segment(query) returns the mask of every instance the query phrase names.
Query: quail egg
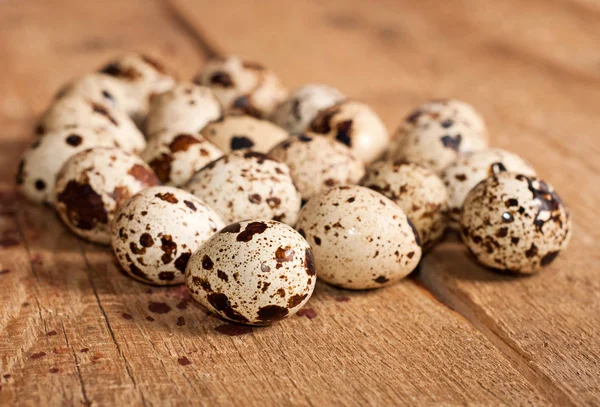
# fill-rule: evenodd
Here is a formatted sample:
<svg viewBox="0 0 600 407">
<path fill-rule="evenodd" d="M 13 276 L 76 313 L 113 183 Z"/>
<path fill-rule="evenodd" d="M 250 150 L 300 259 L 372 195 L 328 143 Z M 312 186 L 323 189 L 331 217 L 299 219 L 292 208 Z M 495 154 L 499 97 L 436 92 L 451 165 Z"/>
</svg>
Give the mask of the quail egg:
<svg viewBox="0 0 600 407">
<path fill-rule="evenodd" d="M 226 224 L 246 219 L 272 219 L 294 226 L 301 203 L 301 198 L 292 180 L 289 168 L 284 164 L 264 154 L 253 151 L 234 151 L 209 164 L 197 173 L 184 188 L 199 197 L 217 211 Z"/>
<path fill-rule="evenodd" d="M 464 202 L 460 231 L 463 240 L 480 263 L 493 268 L 511 273 L 526 274 L 534 273 L 552 262 L 562 250 L 566 249 L 570 237 L 571 223 L 570 217 L 560 198 L 550 185 L 538 178 L 507 172 L 501 172 L 492 175 L 479 183 L 469 192 Z"/>
<path fill-rule="evenodd" d="M 253 149 L 251 150 L 266 153 L 273 147 L 280 142 L 288 138 L 289 134 L 283 129 L 271 122 L 246 115 L 231 115 L 215 121 L 207 125 L 201 132 L 204 137 L 224 152 L 228 152 L 236 150 Z"/>
<path fill-rule="evenodd" d="M 84 150 L 94 147 L 115 147 L 116 143 L 110 131 L 105 129 L 79 128 L 72 128 L 53 131 L 36 140 L 24 154 L 19 164 L 16 180 L 22 194 L 31 202 L 53 205 L 54 199 L 54 186 L 56 176 L 64 163 L 72 156 Z"/>
<path fill-rule="evenodd" d="M 406 161 L 418 163 L 439 173 L 456 160 L 460 154 L 482 150 L 488 147 L 488 139 L 483 120 L 470 106 L 458 101 L 449 101 L 443 100 L 428 103 L 420 107 L 410 114 L 400 126 L 395 136 L 392 145 L 387 154 L 387 158 L 393 161 Z"/>
<path fill-rule="evenodd" d="M 300 211 L 296 228 L 312 246 L 319 278 L 326 282 L 343 288 L 354 289 L 371 289 L 388 285 L 403 278 L 417 267 L 422 253 L 417 232 L 401 208 L 386 197 L 370 189 L 358 186 L 344 186 L 330 189 L 312 198 Z"/>
<path fill-rule="evenodd" d="M 240 323 L 252 325 L 265 325 L 293 315 L 308 301 L 315 287 L 316 275 L 314 260 L 309 244 L 292 228 L 284 224 L 270 220 L 249 220 L 230 224 L 214 235 L 193 254 L 186 269 L 186 283 L 193 297 L 203 305 L 223 318 Z"/>
<path fill-rule="evenodd" d="M 200 86 L 190 83 L 180 83 L 172 89 L 153 98 L 148 115 L 146 123 L 146 132 L 150 138 L 156 133 L 162 130 L 177 130 L 183 132 L 191 132 L 195 133 L 199 131 L 208 123 L 221 117 L 221 106 L 210 88 Z"/>
<path fill-rule="evenodd" d="M 376 113 L 367 104 L 352 100 L 346 100 L 320 111 L 310 124 L 310 131 L 318 134 L 322 134 L 335 139 L 349 147 L 357 157 L 367 164 L 379 157 L 385 150 L 389 141 L 389 134 L 384 124 Z"/>
<path fill-rule="evenodd" d="M 96 243 L 110 244 L 109 226 L 119 205 L 131 196 L 145 188 L 159 184 L 158 179 L 152 170 L 137 156 L 123 151 L 117 148 L 109 148 L 97 147 L 80 152 L 67 160 L 57 175 L 55 187 L 55 207 L 62 220 L 76 235 Z"/>
<path fill-rule="evenodd" d="M 452 226 L 457 228 L 459 222 L 464 200 L 470 190 L 481 181 L 489 176 L 499 172 L 505 171 L 517 173 L 529 176 L 536 176 L 535 170 L 521 158 L 515 154 L 501 149 L 487 149 L 477 152 L 463 155 L 455 162 L 449 166 L 442 172 L 441 177 L 449 193 L 449 216 L 452 222 Z"/>
<path fill-rule="evenodd" d="M 195 173 L 211 162 L 221 157 L 223 153 L 215 146 L 209 142 L 200 135 L 169 130 L 162 130 L 155 134 L 149 141 L 141 156 L 154 171 L 163 184 L 175 186 L 181 186 L 188 182 Z"/>
<path fill-rule="evenodd" d="M 430 170 L 417 164 L 402 162 L 381 161 L 372 165 L 368 170 L 362 184 L 386 196 L 399 205 L 414 225 L 418 232 L 423 250 L 427 250 L 441 238 L 447 225 L 448 195 L 446 188 L 440 178 Z"/>
<path fill-rule="evenodd" d="M 315 84 L 311 84 L 300 87 L 290 94 L 289 97 L 276 108 L 271 117 L 272 121 L 292 134 L 299 134 L 305 132 L 308 126 L 320 110 L 327 108 L 339 102 L 344 99 L 344 95 L 336 89 L 327 85 Z"/>
<path fill-rule="evenodd" d="M 78 127 L 89 127 L 99 129 L 106 129 L 110 131 L 121 149 L 125 151 L 137 154 L 144 149 L 146 142 L 144 137 L 131 119 L 122 110 L 110 107 L 105 104 L 98 103 L 77 95 L 58 99 L 49 107 L 40 120 L 36 131 L 38 135 L 43 137 L 47 132 Z"/>
<path fill-rule="evenodd" d="M 83 76 L 65 85 L 56 95 L 56 99 L 60 99 L 65 97 L 78 96 L 85 98 L 91 101 L 117 109 L 121 109 L 129 115 L 134 114 L 134 106 L 132 106 L 132 102 L 127 95 L 126 89 L 120 80 L 112 76 L 94 72 Z"/>
<path fill-rule="evenodd" d="M 219 216 L 200 199 L 182 190 L 167 186 L 154 186 L 139 192 L 120 205 L 111 224 L 111 242 L 114 253 L 123 269 L 131 276 L 143 282 L 160 285 L 171 285 L 183 283 L 185 270 L 190 257 L 203 243 L 224 226 Z"/>
<path fill-rule="evenodd" d="M 258 117 L 268 117 L 277 105 L 287 97 L 287 92 L 274 72 L 255 62 L 242 59 L 236 56 L 229 56 L 225 57 L 218 57 L 208 61 L 204 69 L 196 77 L 195 82 L 201 85 L 211 87 L 226 113 L 241 112 Z"/>
<path fill-rule="evenodd" d="M 356 184 L 360 181 L 366 171 L 364 165 L 348 147 L 330 138 L 320 135 L 307 133 L 288 138 L 273 148 L 268 154 L 283 162 L 289 167 L 292 178 L 300 193 L 303 200 L 307 200 L 324 190 L 330 187 Z"/>
</svg>

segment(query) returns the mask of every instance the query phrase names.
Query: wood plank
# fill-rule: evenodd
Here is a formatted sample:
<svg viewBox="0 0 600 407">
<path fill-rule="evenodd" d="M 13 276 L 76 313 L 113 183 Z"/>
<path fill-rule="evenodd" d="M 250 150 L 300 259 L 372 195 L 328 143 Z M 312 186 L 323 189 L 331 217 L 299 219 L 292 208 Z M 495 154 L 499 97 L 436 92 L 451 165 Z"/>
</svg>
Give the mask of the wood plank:
<svg viewBox="0 0 600 407">
<path fill-rule="evenodd" d="M 210 15 L 194 13 L 195 5 L 188 1 L 178 1 L 192 20 L 215 38 L 228 38 L 227 51 L 263 59 L 293 85 L 316 80 L 332 83 L 348 94 L 366 99 L 381 115 L 392 129 L 413 104 L 431 97 L 455 96 L 470 101 L 482 111 L 487 119 L 496 145 L 516 151 L 535 165 L 541 175 L 554 184 L 568 204 L 575 219 L 575 235 L 568 252 L 543 274 L 527 279 L 505 278 L 481 269 L 467 257 L 460 243 L 446 244 L 427 257 L 418 278 L 444 302 L 455 308 L 483 332 L 527 379 L 542 392 L 550 392 L 563 403 L 596 404 L 600 401 L 600 388 L 596 379 L 600 372 L 599 324 L 600 320 L 597 274 L 597 256 L 592 254 L 599 230 L 595 207 L 600 195 L 594 186 L 598 179 L 598 145 L 594 132 L 600 125 L 597 109 L 600 93 L 594 56 L 599 15 L 563 2 L 551 2 L 551 8 L 542 6 L 510 7 L 510 2 L 488 4 L 469 0 L 456 9 L 453 4 L 433 7 L 430 2 L 398 2 L 356 3 L 350 12 L 341 1 L 328 2 L 325 6 L 308 1 L 292 9 L 281 3 L 271 3 L 267 17 L 251 3 L 217 24 Z M 540 14 L 535 27 L 523 36 L 508 35 L 522 30 L 535 12 Z M 222 1 L 215 14 L 221 14 L 232 5 Z M 551 31 L 553 41 L 546 43 L 541 33 Z M 504 17 L 494 24 L 499 13 Z"/>
</svg>

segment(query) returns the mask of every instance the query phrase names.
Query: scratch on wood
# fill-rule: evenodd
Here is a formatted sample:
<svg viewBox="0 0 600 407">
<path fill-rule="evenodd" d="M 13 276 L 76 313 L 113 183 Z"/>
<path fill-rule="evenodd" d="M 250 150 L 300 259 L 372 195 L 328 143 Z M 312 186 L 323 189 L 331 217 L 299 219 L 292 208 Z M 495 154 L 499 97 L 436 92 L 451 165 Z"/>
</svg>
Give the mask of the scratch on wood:
<svg viewBox="0 0 600 407">
<path fill-rule="evenodd" d="M 82 396 L 84 400 L 84 404 L 87 406 L 91 406 L 91 402 L 88 397 L 83 380 L 81 373 L 77 356 L 75 351 L 71 345 L 70 345 L 64 325 L 63 321 L 61 319 L 61 325 L 63 333 L 64 338 L 67 345 L 71 350 L 73 356 L 76 369 L 78 378 L 81 386 Z"/>
</svg>

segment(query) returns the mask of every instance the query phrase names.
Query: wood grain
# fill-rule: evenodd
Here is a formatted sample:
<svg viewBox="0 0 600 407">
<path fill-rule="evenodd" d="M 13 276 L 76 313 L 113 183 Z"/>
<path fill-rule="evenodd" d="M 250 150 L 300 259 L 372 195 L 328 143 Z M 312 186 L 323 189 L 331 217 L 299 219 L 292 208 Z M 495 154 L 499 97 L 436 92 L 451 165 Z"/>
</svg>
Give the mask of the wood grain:
<svg viewBox="0 0 600 407">
<path fill-rule="evenodd" d="M 595 208 L 599 199 L 596 129 L 600 128 L 600 84 L 597 48 L 600 8 L 587 0 L 486 1 L 466 0 L 457 5 L 431 1 L 327 1 L 127 1 L 79 2 L 60 0 L 50 3 L 34 1 L 0 3 L 0 107 L 0 183 L 0 299 L 0 405 L 465 405 L 594 405 L 600 403 L 600 299 L 595 246 L 599 231 Z M 147 52 L 164 60 L 187 80 L 207 57 L 222 52 L 248 55 L 275 69 L 289 88 L 312 82 L 327 82 L 375 107 L 391 130 L 411 107 L 431 97 L 455 96 L 472 102 L 484 113 L 496 144 L 522 154 L 558 189 L 573 213 L 576 228 L 570 250 L 541 275 L 524 279 L 508 278 L 477 267 L 454 237 L 426 257 L 416 277 L 375 292 L 346 292 L 319 283 L 306 316 L 297 316 L 268 328 L 242 329 L 220 321 L 192 302 L 183 287 L 161 288 L 140 284 L 120 273 L 109 250 L 78 241 L 64 229 L 50 210 L 25 204 L 14 193 L 12 182 L 18 156 L 29 141 L 33 121 L 63 83 L 130 49 Z"/>
</svg>

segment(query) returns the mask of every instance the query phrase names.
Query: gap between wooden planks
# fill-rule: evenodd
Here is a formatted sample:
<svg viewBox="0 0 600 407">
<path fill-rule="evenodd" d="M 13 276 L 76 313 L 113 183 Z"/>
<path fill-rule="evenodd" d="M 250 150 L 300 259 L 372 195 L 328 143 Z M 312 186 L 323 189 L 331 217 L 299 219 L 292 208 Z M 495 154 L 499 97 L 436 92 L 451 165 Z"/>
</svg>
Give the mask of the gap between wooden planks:
<svg viewBox="0 0 600 407">
<path fill-rule="evenodd" d="M 410 106 L 432 96 L 451 94 L 464 97 L 482 108 L 492 128 L 506 131 L 497 135 L 498 143 L 526 155 L 558 188 L 580 220 L 568 258 L 558 261 L 551 276 L 526 280 L 506 279 L 475 267 L 456 245 L 441 246 L 424 263 L 419 279 L 443 301 L 455 307 L 486 335 L 489 341 L 464 320 L 441 306 L 408 281 L 374 293 L 348 293 L 320 285 L 309 305 L 319 313 L 317 319 L 296 318 L 246 336 L 230 338 L 214 333 L 213 328 L 221 323 L 189 303 L 179 289 L 149 289 L 119 274 L 108 251 L 75 240 L 46 210 L 25 206 L 3 212 L 3 230 L 16 230 L 25 244 L 10 249 L 9 273 L 2 275 L 10 307 L 1 321 L 2 369 L 14 372 L 3 384 L 2 399 L 34 404 L 47 399 L 51 404 L 89 402 L 96 404 L 349 404 L 435 403 L 458 404 L 582 404 L 597 401 L 598 348 L 588 341 L 597 336 L 597 283 L 588 274 L 571 276 L 560 268 L 589 266 L 591 261 L 577 263 L 589 250 L 589 242 L 597 237 L 591 210 L 597 194 L 582 195 L 578 188 L 593 185 L 594 162 L 588 152 L 597 147 L 583 129 L 597 123 L 589 102 L 599 101 L 584 65 L 563 69 L 560 57 L 548 64 L 543 51 L 525 64 L 520 59 L 539 44 L 517 49 L 510 41 L 489 47 L 485 40 L 456 43 L 443 37 L 447 32 L 460 36 L 465 14 L 444 15 L 406 3 L 375 5 L 361 3 L 351 12 L 335 2 L 324 7 L 312 2 L 269 3 L 269 18 L 258 4 L 237 2 L 196 3 L 126 3 L 116 23 L 108 5 L 77 7 L 67 1 L 72 19 L 81 22 L 59 29 L 40 4 L 23 6 L 40 15 L 24 33 L 32 50 L 19 50 L 8 69 L 11 78 L 27 78 L 24 84 L 8 86 L 18 102 L 29 101 L 30 113 L 2 115 L 22 118 L 8 128 L 13 139 L 30 124 L 62 81 L 93 68 L 117 51 L 136 47 L 172 57 L 174 66 L 189 78 L 203 57 L 191 57 L 198 42 L 203 53 L 215 52 L 215 42 L 230 52 L 245 54 L 272 65 L 290 86 L 319 79 L 370 102 L 392 128 Z M 578 113 L 570 122 L 564 114 L 552 120 L 551 143 L 540 142 L 548 125 L 522 112 L 562 112 Z M 81 66 L 65 68 L 46 43 L 36 49 L 35 42 L 52 28 L 51 45 L 69 52 L 67 59 L 80 61 Z M 41 82 L 39 67 L 31 66 L 32 51 L 43 51 L 48 74 Z M 581 145 L 566 144 L 559 131 L 575 123 Z M 577 291 L 563 293 L 564 303 L 546 303 L 568 278 Z M 405 41 L 403 30 L 436 47 L 422 49 Z M 568 175 L 558 173 L 559 166 L 582 175 L 580 184 L 569 186 Z M 170 312 L 156 315 L 148 310 L 150 302 L 170 306 Z M 85 53 L 72 45 L 89 44 L 108 42 L 98 50 Z M 499 83 L 472 85 L 472 77 L 494 77 Z M 566 82 L 559 98 L 553 82 L 558 76 Z M 520 101 L 531 92 L 553 96 Z M 544 322 L 554 321 L 571 324 L 570 331 Z M 450 76 L 443 67 L 449 59 L 457 68 Z M 565 321 L 567 303 L 579 313 Z M 482 61 L 470 66 L 472 53 L 482 53 Z M 7 144 L 16 152 L 26 144 L 19 141 Z M 498 98 L 498 89 L 521 87 Z M 6 169 L 15 167 L 15 157 L 6 157 Z M 35 307 L 22 305 L 22 298 L 33 298 Z M 575 308 L 583 301 L 592 303 L 587 311 Z M 566 346 L 577 335 L 579 340 L 573 350 Z M 579 159 L 561 163 L 564 153 Z M 526 320 L 539 311 L 541 322 Z M 73 32 L 86 34 L 72 44 Z M 30 81 L 40 86 L 33 97 Z M 88 26 L 92 12 L 98 24 Z M 433 30 L 422 15 L 435 22 Z M 523 136 L 513 147 L 515 133 Z M 200 26 L 210 35 L 197 34 Z M 2 178 L 10 182 L 9 169 Z M 335 301 L 347 295 L 349 302 Z"/>
</svg>

